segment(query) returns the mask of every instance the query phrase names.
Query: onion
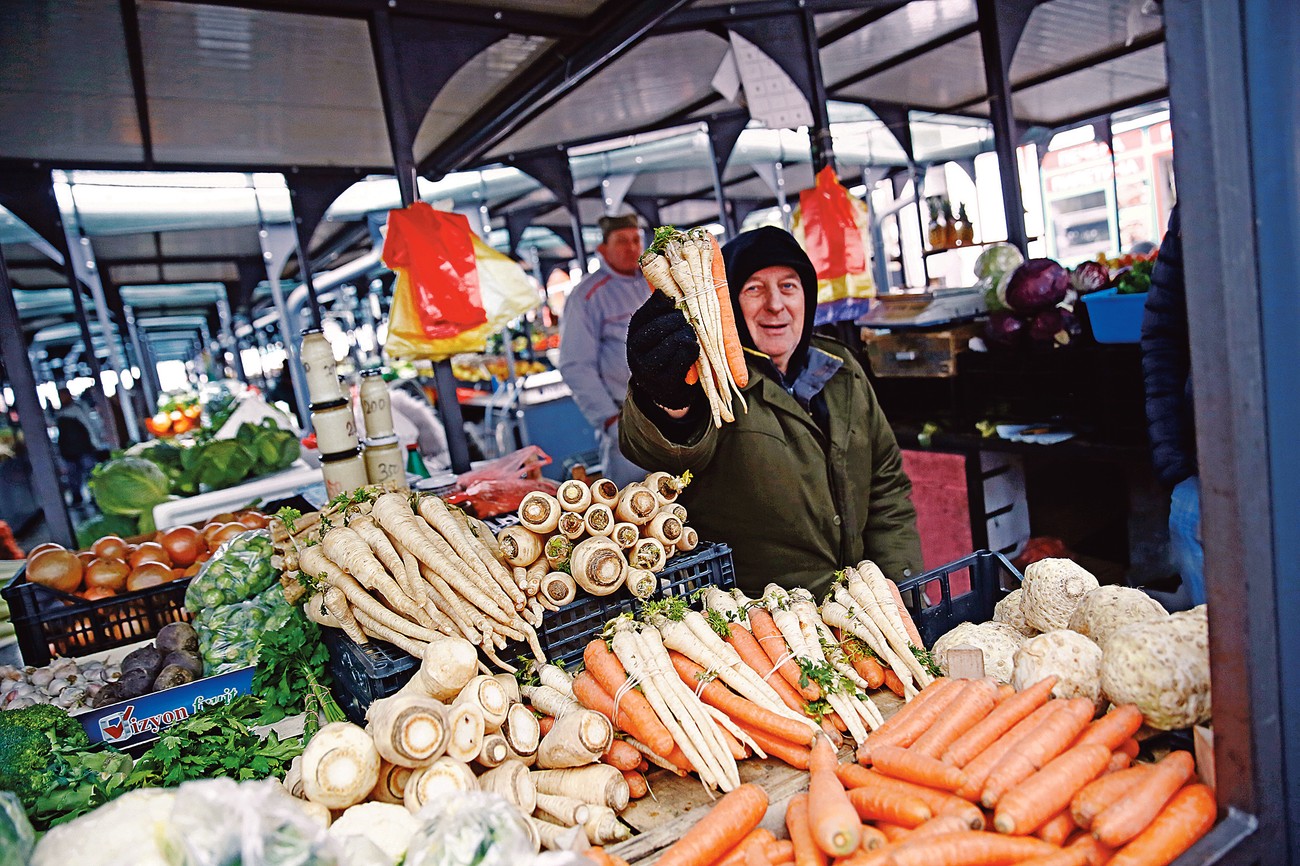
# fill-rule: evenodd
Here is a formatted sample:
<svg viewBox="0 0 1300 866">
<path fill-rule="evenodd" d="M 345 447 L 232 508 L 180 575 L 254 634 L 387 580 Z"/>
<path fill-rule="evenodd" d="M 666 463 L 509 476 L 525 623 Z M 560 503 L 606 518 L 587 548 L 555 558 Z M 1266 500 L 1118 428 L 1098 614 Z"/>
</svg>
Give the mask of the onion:
<svg viewBox="0 0 1300 866">
<path fill-rule="evenodd" d="M 66 593 L 72 593 L 81 585 L 83 570 L 82 561 L 74 554 L 61 548 L 44 550 L 29 560 L 26 569 L 26 576 L 29 581 Z"/>
</svg>

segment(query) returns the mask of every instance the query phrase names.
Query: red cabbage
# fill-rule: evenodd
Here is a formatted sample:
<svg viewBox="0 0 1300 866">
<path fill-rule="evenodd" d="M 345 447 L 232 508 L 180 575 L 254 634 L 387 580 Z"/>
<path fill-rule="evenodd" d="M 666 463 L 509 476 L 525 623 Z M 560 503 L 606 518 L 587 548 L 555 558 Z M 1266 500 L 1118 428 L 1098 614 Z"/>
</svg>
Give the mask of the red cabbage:
<svg viewBox="0 0 1300 866">
<path fill-rule="evenodd" d="M 1065 299 L 1070 288 L 1069 273 L 1054 260 L 1041 258 L 1028 260 L 1012 274 L 1005 293 L 1005 301 L 1011 309 L 1027 315 L 1053 307 Z"/>
<path fill-rule="evenodd" d="M 1023 343 L 1027 335 L 1028 331 L 1026 322 L 1015 314 L 1008 311 L 998 311 L 991 314 L 986 324 L 986 338 L 989 344 L 993 346 L 1010 348 L 1015 347 Z"/>
<path fill-rule="evenodd" d="M 1028 331 L 1031 341 L 1037 344 L 1054 346 L 1067 346 L 1082 333 L 1082 326 L 1072 311 L 1057 307 L 1052 307 L 1037 314 L 1029 325 Z"/>
<path fill-rule="evenodd" d="M 1109 269 L 1099 261 L 1084 261 L 1074 269 L 1070 276 L 1071 285 L 1081 295 L 1100 290 L 1106 287 L 1110 281 Z"/>
</svg>

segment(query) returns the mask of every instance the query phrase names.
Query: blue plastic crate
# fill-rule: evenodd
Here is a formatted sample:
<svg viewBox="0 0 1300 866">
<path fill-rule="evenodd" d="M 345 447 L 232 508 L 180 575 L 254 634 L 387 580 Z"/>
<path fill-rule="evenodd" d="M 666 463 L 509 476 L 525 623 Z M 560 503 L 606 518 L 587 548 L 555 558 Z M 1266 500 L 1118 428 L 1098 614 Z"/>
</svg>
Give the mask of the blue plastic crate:
<svg viewBox="0 0 1300 866">
<path fill-rule="evenodd" d="M 1119 294 L 1117 288 L 1113 288 L 1082 296 L 1086 306 L 1094 338 L 1098 343 L 1137 343 L 1140 339 L 1140 332 L 1147 293 Z"/>
</svg>

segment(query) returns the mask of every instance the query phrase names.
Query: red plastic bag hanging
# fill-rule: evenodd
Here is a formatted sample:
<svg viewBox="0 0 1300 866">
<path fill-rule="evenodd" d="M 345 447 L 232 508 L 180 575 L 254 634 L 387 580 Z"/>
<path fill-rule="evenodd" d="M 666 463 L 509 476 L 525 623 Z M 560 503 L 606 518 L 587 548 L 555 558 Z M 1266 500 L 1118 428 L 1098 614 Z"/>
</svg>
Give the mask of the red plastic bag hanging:
<svg viewBox="0 0 1300 866">
<path fill-rule="evenodd" d="M 815 268 L 819 280 L 833 280 L 847 274 L 862 273 L 867 269 L 865 249 L 859 224 L 847 190 L 839 182 L 833 169 L 827 166 L 817 174 L 814 188 L 800 192 L 800 205 L 806 250 Z"/>
<path fill-rule="evenodd" d="M 407 332 L 404 336 L 432 339 L 447 339 L 485 323 L 487 316 L 482 300 L 472 235 L 467 218 L 463 215 L 438 211 L 425 202 L 417 202 L 403 209 L 390 211 L 382 258 L 384 264 L 399 274 L 393 310 L 414 315 L 394 315 L 389 326 Z"/>
</svg>

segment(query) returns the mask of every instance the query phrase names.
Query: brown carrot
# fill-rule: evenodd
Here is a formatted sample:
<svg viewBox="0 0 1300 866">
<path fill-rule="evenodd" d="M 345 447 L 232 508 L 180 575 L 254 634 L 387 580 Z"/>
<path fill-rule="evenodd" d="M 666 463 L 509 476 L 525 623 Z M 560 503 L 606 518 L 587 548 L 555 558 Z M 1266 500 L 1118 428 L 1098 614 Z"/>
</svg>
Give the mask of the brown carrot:
<svg viewBox="0 0 1300 866">
<path fill-rule="evenodd" d="M 1126 752 L 1120 751 L 1116 751 L 1112 753 L 1110 762 L 1105 773 L 1113 773 L 1128 768 L 1132 763 L 1132 759 Z"/>
<path fill-rule="evenodd" d="M 1077 827 L 1068 809 L 1059 812 L 1036 830 L 1034 836 L 1055 845 L 1063 845 Z"/>
<path fill-rule="evenodd" d="M 1116 750 L 1128 754 L 1131 759 L 1136 760 L 1140 752 L 1140 746 L 1134 738 L 1131 737 L 1122 743 Z"/>
<path fill-rule="evenodd" d="M 540 736 L 544 737 L 553 727 L 555 723 L 554 717 L 547 715 L 545 715 L 538 718 Z"/>
<path fill-rule="evenodd" d="M 883 821 L 907 827 L 915 827 L 933 817 L 931 811 L 924 801 L 918 797 L 892 790 L 885 786 L 873 786 L 854 788 L 847 792 L 848 799 L 863 821 Z"/>
<path fill-rule="evenodd" d="M 873 825 L 884 834 L 888 842 L 895 842 L 900 841 L 908 836 L 913 832 L 912 828 L 905 827 L 900 825 L 882 821 L 878 821 Z"/>
<path fill-rule="evenodd" d="M 768 805 L 768 797 L 762 788 L 751 783 L 741 785 L 726 795 L 676 842 L 666 850 L 657 862 L 663 866 L 707 866 L 718 859 L 757 826 L 764 816 Z"/>
<path fill-rule="evenodd" d="M 810 752 L 808 748 L 774 736 L 762 730 L 748 726 L 742 723 L 736 725 L 753 739 L 769 756 L 780 760 L 797 769 L 805 770 L 809 769 Z"/>
<path fill-rule="evenodd" d="M 1062 753 L 1087 725 L 1095 711 L 1094 703 L 1086 698 L 1074 698 L 1063 702 L 1064 706 L 1028 735 L 992 769 L 981 794 L 981 802 L 987 808 L 995 808 L 1003 794 L 1041 768 L 1058 755 Z"/>
<path fill-rule="evenodd" d="M 786 812 L 786 824 L 790 839 L 793 842 L 796 866 L 827 866 L 829 858 L 816 844 L 812 836 L 808 813 L 808 795 L 802 792 L 791 799 Z"/>
<path fill-rule="evenodd" d="M 885 669 L 884 674 L 884 686 L 900 698 L 905 697 L 905 689 L 903 683 L 896 673 L 891 669 Z"/>
<path fill-rule="evenodd" d="M 1104 845 L 1115 848 L 1131 840 L 1144 830 L 1172 797 L 1191 777 L 1195 769 L 1192 755 L 1184 750 L 1170 753 L 1154 766 L 1152 770 L 1093 819 L 1091 829 L 1093 836 Z"/>
<path fill-rule="evenodd" d="M 631 799 L 640 799 L 648 794 L 648 782 L 640 772 L 624 770 L 622 773 L 629 786 L 629 795 Z"/>
<path fill-rule="evenodd" d="M 988 680 L 975 680 L 966 684 L 962 690 L 944 710 L 940 717 L 910 747 L 913 751 L 937 760 L 952 742 L 993 711 L 995 705 L 996 685 Z"/>
<path fill-rule="evenodd" d="M 1007 683 L 999 683 L 997 687 L 997 692 L 995 698 L 996 703 L 1000 705 L 1005 700 L 1018 694 L 1014 687 Z"/>
<path fill-rule="evenodd" d="M 773 665 L 752 633 L 740 623 L 730 623 L 729 627 L 730 635 L 726 640 L 746 664 L 773 688 L 786 706 L 801 714 L 806 713 L 806 704 L 797 690 L 781 675 L 773 670 Z"/>
<path fill-rule="evenodd" d="M 748 372 L 734 317 L 722 254 L 715 238 L 710 234 L 710 240 L 713 252 L 712 259 L 712 280 L 717 296 L 722 328 L 719 336 L 722 341 L 728 368 L 737 386 L 744 388 L 748 383 Z"/>
<path fill-rule="evenodd" d="M 1046 703 L 1057 680 L 1056 676 L 1050 676 L 1030 687 L 1002 701 L 982 720 L 959 737 L 945 751 L 941 759 L 958 767 L 963 767 L 999 737 L 1036 709 Z"/>
<path fill-rule="evenodd" d="M 611 721 L 619 728 L 625 730 L 655 752 L 667 757 L 674 747 L 672 735 L 660 720 L 647 700 L 637 688 L 626 687 L 627 677 L 622 665 L 601 639 L 590 641 L 584 652 L 584 667 L 611 699 Z"/>
<path fill-rule="evenodd" d="M 973 802 L 978 801 L 985 783 L 993 767 L 1014 747 L 1025 737 L 1064 706 L 1064 701 L 1048 701 L 1019 722 L 1002 735 L 962 768 L 967 778 L 966 784 L 955 793 L 959 796 Z"/>
<path fill-rule="evenodd" d="M 1089 856 L 1089 852 L 1079 849 L 1062 849 L 1053 853 L 1019 862 L 1018 866 L 1086 866 Z"/>
<path fill-rule="evenodd" d="M 983 813 L 973 804 L 955 795 L 924 786 L 884 776 L 874 771 L 851 764 L 842 764 L 837 770 L 837 775 L 847 788 L 868 787 L 882 787 L 903 795 L 914 796 L 922 800 L 934 815 L 956 815 L 962 818 L 971 829 L 984 829 L 985 823 Z"/>
<path fill-rule="evenodd" d="M 872 753 L 872 762 L 877 771 L 887 776 L 950 792 L 954 791 L 964 783 L 965 778 L 961 770 L 923 754 L 918 754 L 915 750 L 886 745 L 877 747 Z"/>
<path fill-rule="evenodd" d="M 1060 849 L 1032 837 L 1012 837 L 978 831 L 965 831 L 913 841 L 909 840 L 899 846 L 888 861 L 892 866 L 1002 866 L 1053 853 Z"/>
<path fill-rule="evenodd" d="M 1067 808 L 1076 793 L 1103 772 L 1110 758 L 1110 751 L 1103 745 L 1094 743 L 1073 747 L 1051 760 L 1041 769 L 1011 789 L 999 799 L 994 819 L 995 830 L 1011 835 L 1023 835 L 1031 833 L 1057 813 Z"/>
<path fill-rule="evenodd" d="M 870 852 L 884 847 L 890 841 L 885 833 L 880 829 L 870 824 L 863 824 L 860 829 L 861 835 L 860 839 L 859 852 Z"/>
<path fill-rule="evenodd" d="M 676 651 L 668 652 L 679 677 L 693 691 L 697 690 L 702 701 L 720 710 L 737 722 L 744 722 L 749 725 L 800 745 L 811 745 L 816 735 L 809 725 L 781 716 L 738 695 L 717 681 L 704 682 L 705 671 L 703 667 Z"/>
<path fill-rule="evenodd" d="M 1091 743 L 1099 743 L 1106 746 L 1108 750 L 1114 751 L 1135 734 L 1143 723 L 1142 713 L 1135 705 L 1129 704 L 1116 707 L 1100 719 L 1096 720 L 1080 735 L 1075 745 L 1081 745 Z"/>
<path fill-rule="evenodd" d="M 610 746 L 602 756 L 602 761 L 616 767 L 621 771 L 632 772 L 637 770 L 642 760 L 642 754 L 624 740 L 614 739 Z"/>
<path fill-rule="evenodd" d="M 860 842 L 860 820 L 835 772 L 838 760 L 834 750 L 826 738 L 819 738 L 811 749 L 809 768 L 810 772 L 808 802 L 809 823 L 814 840 L 822 851 L 833 857 L 844 857 L 857 850 Z"/>
<path fill-rule="evenodd" d="M 756 840 L 763 846 L 775 843 L 776 839 L 771 831 L 758 826 L 747 834 L 721 858 L 717 861 L 716 866 L 734 866 L 743 862 L 746 850 L 750 844 Z"/>
<path fill-rule="evenodd" d="M 1094 818 L 1129 790 L 1154 769 L 1151 765 L 1140 765 L 1105 775 L 1084 786 L 1071 800 L 1070 811 L 1076 825 L 1086 830 L 1090 829 Z"/>
<path fill-rule="evenodd" d="M 1194 784 L 1181 789 L 1160 812 L 1147 828 L 1111 858 L 1108 866 L 1164 866 L 1178 857 L 1209 831 L 1216 818 L 1216 806 L 1213 793 L 1206 785 Z"/>
<path fill-rule="evenodd" d="M 933 724 L 964 686 L 963 681 L 943 679 L 931 683 L 878 729 L 870 734 L 867 741 L 860 746 L 856 755 L 858 762 L 865 765 L 870 763 L 872 750 L 878 745 L 894 745 L 906 747 L 912 743 Z"/>
<path fill-rule="evenodd" d="M 1066 844 L 1067 848 L 1083 850 L 1087 856 L 1087 866 L 1105 866 L 1113 854 L 1113 850 L 1101 845 L 1089 834 L 1085 831 L 1080 830 L 1067 840 Z"/>
<path fill-rule="evenodd" d="M 783 636 L 768 611 L 760 607 L 754 607 L 747 612 L 753 636 L 771 663 L 785 680 L 806 700 L 817 700 L 821 698 L 821 691 L 817 684 L 809 682 L 805 687 L 800 685 L 801 672 L 798 666 L 789 655 L 789 648 Z M 766 679 L 771 675 L 769 671 L 762 674 Z"/>
</svg>

